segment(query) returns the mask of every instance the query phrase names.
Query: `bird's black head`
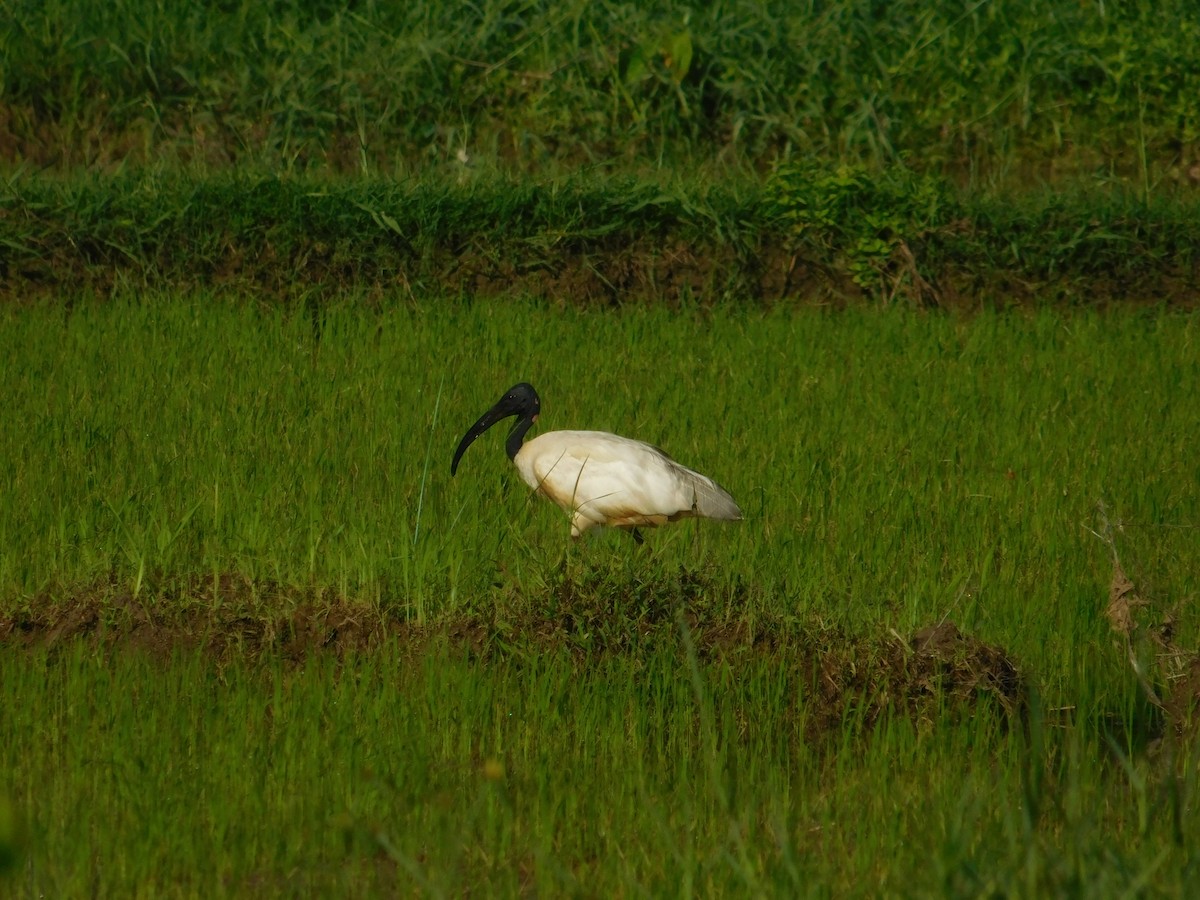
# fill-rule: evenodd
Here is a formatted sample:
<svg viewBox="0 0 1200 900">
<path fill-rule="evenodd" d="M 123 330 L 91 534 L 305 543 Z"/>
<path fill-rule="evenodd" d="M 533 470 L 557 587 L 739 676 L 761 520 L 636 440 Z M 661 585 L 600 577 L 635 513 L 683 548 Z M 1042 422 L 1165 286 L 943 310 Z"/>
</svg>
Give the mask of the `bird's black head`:
<svg viewBox="0 0 1200 900">
<path fill-rule="evenodd" d="M 491 411 L 499 413 L 498 418 L 515 415 L 522 418 L 536 418 L 540 411 L 540 399 L 535 389 L 528 383 L 523 382 L 511 387 L 493 407 Z"/>
<path fill-rule="evenodd" d="M 513 386 L 469 429 L 460 442 L 452 460 L 451 471 L 455 475 L 460 459 L 472 442 L 498 421 L 513 416 L 517 416 L 505 448 L 512 459 L 519 450 L 524 435 L 540 413 L 540 399 L 535 389 L 530 384 L 522 382 Z"/>
</svg>

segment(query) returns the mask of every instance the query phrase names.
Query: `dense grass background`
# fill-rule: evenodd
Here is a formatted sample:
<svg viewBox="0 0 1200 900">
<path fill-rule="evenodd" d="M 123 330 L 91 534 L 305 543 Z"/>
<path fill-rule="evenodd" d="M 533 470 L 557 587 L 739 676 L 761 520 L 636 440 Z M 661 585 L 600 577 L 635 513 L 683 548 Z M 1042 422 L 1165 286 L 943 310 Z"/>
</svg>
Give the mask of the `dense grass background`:
<svg viewBox="0 0 1200 900">
<path fill-rule="evenodd" d="M 4 157 L 70 169 L 154 162 L 395 173 L 469 158 L 530 173 L 561 166 L 761 165 L 792 154 L 952 171 L 966 180 L 1093 172 L 1153 180 L 1186 181 L 1200 129 L 1193 97 L 1200 94 L 1200 66 L 1193 51 L 1200 27 L 1187 0 L 1159 3 L 990 0 L 957 5 L 898 2 L 657 4 L 491 0 L 471 5 L 244 2 L 213 6 L 188 0 L 124 0 L 107 4 L 10 3 L 0 31 L 0 73 L 7 113 L 0 127 Z"/>
</svg>

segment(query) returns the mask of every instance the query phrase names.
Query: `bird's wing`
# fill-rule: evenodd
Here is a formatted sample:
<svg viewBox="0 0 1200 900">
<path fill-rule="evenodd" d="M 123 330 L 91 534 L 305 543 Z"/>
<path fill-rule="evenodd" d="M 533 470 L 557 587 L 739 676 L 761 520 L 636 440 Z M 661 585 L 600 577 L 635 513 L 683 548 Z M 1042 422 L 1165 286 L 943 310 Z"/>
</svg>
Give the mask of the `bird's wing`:
<svg viewBox="0 0 1200 900">
<path fill-rule="evenodd" d="M 681 465 L 653 445 L 603 432 L 581 431 L 560 431 L 546 433 L 525 444 L 516 460 L 525 481 L 566 509 L 580 512 L 598 524 L 652 524 L 689 516 L 739 520 L 741 513 L 731 496 L 710 478 Z"/>
</svg>

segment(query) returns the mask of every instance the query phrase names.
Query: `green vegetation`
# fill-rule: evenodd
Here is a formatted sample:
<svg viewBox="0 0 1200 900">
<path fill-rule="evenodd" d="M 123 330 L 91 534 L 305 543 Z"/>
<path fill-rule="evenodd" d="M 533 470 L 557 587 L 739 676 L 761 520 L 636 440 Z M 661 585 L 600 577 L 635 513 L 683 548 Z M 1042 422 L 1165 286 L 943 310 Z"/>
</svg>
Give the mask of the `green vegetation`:
<svg viewBox="0 0 1200 900">
<path fill-rule="evenodd" d="M 326 656 L 294 669 L 233 667 L 220 673 L 191 656 L 165 664 L 132 654 L 98 655 L 78 645 L 55 656 L 0 654 L 0 683 L 21 693 L 20 714 L 0 723 L 0 763 L 20 781 L 18 802 L 35 812 L 32 865 L 15 880 L 20 896 L 140 893 L 157 896 L 377 896 L 427 894 L 733 895 L 922 894 L 1116 895 L 1129 888 L 1182 897 L 1195 875 L 1194 775 L 1178 781 L 1100 755 L 1077 734 L 1041 733 L 1053 746 L 1044 756 L 986 714 L 947 731 L 896 721 L 864 735 L 851 721 L 828 752 L 818 753 L 797 738 L 805 686 L 773 664 L 695 670 L 675 655 L 658 653 L 574 665 L 560 653 L 484 664 L 433 651 L 415 662 L 388 648 L 336 665 Z"/>
<path fill-rule="evenodd" d="M 1195 304 L 1200 257 L 1200 209 L 1191 201 L 1094 192 L 1027 197 L 1018 202 L 961 197 L 934 178 L 899 168 L 872 175 L 865 168 L 812 163 L 782 167 L 762 184 L 579 178 L 540 182 L 481 177 L 459 182 L 431 179 L 401 182 L 280 178 L 128 176 L 63 182 L 17 178 L 0 208 L 0 244 L 6 252 L 0 295 L 22 299 L 86 290 L 105 296 L 125 286 L 217 285 L 271 299 L 321 301 L 353 289 L 376 297 L 397 290 L 413 300 L 448 293 L 488 297 L 533 294 L 559 303 L 626 304 L 633 302 L 776 304 L 836 302 L 857 298 L 955 308 L 1059 302 L 1090 306 L 1116 302 Z"/>
<path fill-rule="evenodd" d="M 84 5 L 53 2 L 11 2 L 0 30 L 0 73 L 7 109 L 0 144 L 36 165 L 107 168 L 157 162 L 398 174 L 467 157 L 528 173 L 579 165 L 760 165 L 790 154 L 880 164 L 903 160 L 922 169 L 950 169 L 969 179 L 1012 169 L 1183 178 L 1200 134 L 1199 22 L 1188 0 L 1157 3 L 994 0 L 957 5 L 898 2 L 658 4 L 486 0 L 469 6 L 276 2 L 199 3 L 194 0 L 126 0 Z"/>
<path fill-rule="evenodd" d="M 1200 296 L 1200 23 L 1190 2 L 896 2 L 643 4 L 485 0 L 471 5 L 134 0 L 6 4 L 0 20 L 0 472 L 0 894 L 18 896 L 770 895 L 1187 897 L 1196 883 L 1200 625 L 1194 607 L 1200 489 L 1196 296 Z M 535 382 L 545 402 L 538 428 L 600 428 L 652 441 L 727 485 L 747 513 L 742 523 L 684 522 L 650 533 L 644 548 L 615 532 L 571 543 L 562 512 L 527 492 L 490 432 L 450 478 L 449 456 L 465 428 L 517 379 Z"/>
<path fill-rule="evenodd" d="M 0 451 L 12 485 L 0 506 L 0 587 L 5 605 L 3 767 L 29 828 L 29 892 L 126 892 L 132 884 L 179 885 L 179 892 L 378 889 L 583 890 L 811 890 L 1118 891 L 1144 883 L 1170 895 L 1189 882 L 1195 828 L 1192 750 L 1168 737 L 1186 725 L 1151 706 L 1104 614 L 1113 568 L 1107 534 L 1151 603 L 1132 645 L 1165 698 L 1187 658 L 1154 660 L 1149 634 L 1172 613 L 1175 648 L 1195 647 L 1193 531 L 1200 499 L 1191 438 L 1200 428 L 1196 378 L 1194 316 L 1166 313 L 932 316 L 895 310 L 788 313 L 557 310 L 533 303 L 324 308 L 318 315 L 238 302 L 147 296 L 114 302 L 10 309 L 0 323 L 0 349 L 15 371 Z M 748 514 L 739 526 L 687 522 L 652 533 L 646 549 L 613 532 L 568 547 L 567 524 L 553 506 L 528 495 L 491 434 L 451 480 L 447 458 L 461 432 L 510 380 L 529 373 L 546 399 L 541 427 L 602 427 L 649 438 L 727 483 Z M 1004 650 L 1036 702 L 956 672 L 952 656 L 922 673 L 916 631 L 946 620 Z M 108 823 L 101 842 L 82 810 Z M 1168 749 L 1141 756 L 1158 734 Z"/>
<path fill-rule="evenodd" d="M 292 2 L 223 4 L 125 0 L 107 4 L 12 3 L 0 26 L 0 172 L 0 299 L 87 290 L 106 295 L 125 286 L 224 286 L 307 300 L 345 291 L 555 296 L 568 302 L 843 302 L 861 299 L 966 308 L 1023 303 L 1193 302 L 1199 289 L 1198 120 L 1200 22 L 1184 0 L 1158 4 L 983 1 L 958 10 L 914 2 L 640 7 L 613 3 L 484 2 L 460 9 L 427 4 L 355 7 Z"/>
<path fill-rule="evenodd" d="M 1107 548 L 1088 533 L 1102 499 L 1114 520 L 1136 524 L 1132 556 L 1185 595 L 1190 534 L 1156 526 L 1190 522 L 1199 496 L 1190 436 L 1200 432 L 1200 407 L 1175 399 L 1196 395 L 1195 320 L 1180 314 L 949 318 L 863 312 L 752 315 L 731 311 L 684 315 L 661 309 L 573 312 L 524 303 L 386 307 L 371 314 L 352 301 L 313 316 L 200 295 L 190 299 L 147 296 L 114 303 L 10 310 L 4 314 L 0 353 L 22 377 L 10 386 L 0 452 L 12 482 L 0 509 L 0 589 L 28 597 L 117 575 L 120 585 L 162 588 L 154 579 L 234 570 L 255 580 L 334 587 L 344 594 L 397 605 L 420 621 L 472 604 L 494 607 L 490 589 L 499 563 L 518 581 L 559 564 L 567 531 L 557 511 L 527 496 L 497 440 L 483 441 L 453 481 L 448 476 L 449 455 L 465 428 L 512 382 L 528 376 L 545 398 L 541 428 L 581 426 L 643 436 L 718 477 L 740 500 L 755 527 L 678 527 L 657 533 L 649 571 L 700 563 L 710 551 L 727 589 L 754 572 L 754 606 L 801 614 L 814 609 L 839 623 L 922 625 L 946 612 L 965 581 L 995 584 L 1007 599 L 961 599 L 954 619 L 974 629 L 986 621 L 1018 656 L 1037 665 L 1059 658 L 1084 635 L 1056 620 L 1050 637 L 1007 609 L 1043 592 L 1048 571 L 1060 571 L 1065 609 L 1092 608 L 1110 573 Z M 624 537 L 599 554 L 627 557 Z"/>
</svg>

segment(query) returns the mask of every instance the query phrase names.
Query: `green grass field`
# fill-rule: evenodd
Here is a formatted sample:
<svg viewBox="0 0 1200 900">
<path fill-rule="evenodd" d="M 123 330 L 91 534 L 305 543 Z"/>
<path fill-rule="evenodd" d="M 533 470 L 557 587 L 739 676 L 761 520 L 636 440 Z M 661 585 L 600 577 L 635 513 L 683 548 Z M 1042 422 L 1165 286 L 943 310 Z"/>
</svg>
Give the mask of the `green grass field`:
<svg viewBox="0 0 1200 900">
<path fill-rule="evenodd" d="M 0 507 L 0 595 L 7 638 L 0 652 L 0 769 L 21 824 L 17 895 L 453 893 L 1091 894 L 1181 895 L 1194 874 L 1196 762 L 1184 717 L 1152 707 L 1105 615 L 1115 550 L 1146 601 L 1133 644 L 1155 689 L 1166 698 L 1196 642 L 1194 546 L 1198 506 L 1196 316 L 1177 312 L 989 314 L 966 318 L 892 310 L 769 312 L 565 311 L 536 303 L 333 306 L 321 315 L 218 298 L 148 296 L 3 311 L 0 348 L 12 371 L 0 456 L 11 483 Z M 649 533 L 645 548 L 613 532 L 570 545 L 564 516 L 521 486 L 493 433 L 478 441 L 451 480 L 448 460 L 460 434 L 512 381 L 532 379 L 545 400 L 539 428 L 592 427 L 647 438 L 726 484 L 745 508 L 742 524 L 687 522 Z M 946 620 L 1011 658 L 1026 688 L 1010 702 L 982 683 L 951 691 L 952 664 L 918 681 L 913 633 Z M 375 636 L 348 648 L 334 640 L 319 608 L 335 608 Z M 1145 636 L 1172 617 L 1174 659 Z"/>
</svg>

